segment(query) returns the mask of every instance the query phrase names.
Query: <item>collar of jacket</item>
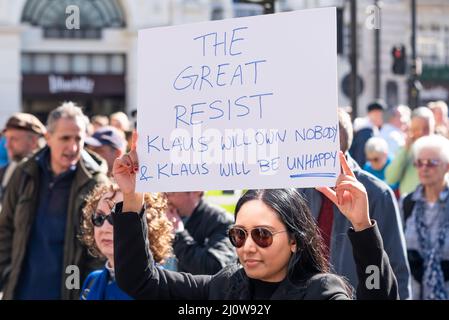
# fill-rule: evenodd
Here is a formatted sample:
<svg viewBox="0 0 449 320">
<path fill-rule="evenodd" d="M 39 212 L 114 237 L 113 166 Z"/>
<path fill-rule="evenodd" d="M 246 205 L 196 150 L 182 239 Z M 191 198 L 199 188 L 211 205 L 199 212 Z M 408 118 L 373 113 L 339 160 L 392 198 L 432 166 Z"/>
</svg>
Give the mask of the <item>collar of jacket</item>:
<svg viewBox="0 0 449 320">
<path fill-rule="evenodd" d="M 93 178 L 93 175 L 100 172 L 106 174 L 107 169 L 105 161 L 98 157 L 92 154 L 85 150 L 81 151 L 81 157 L 76 166 L 76 179 L 78 179 L 81 185 L 88 182 L 89 180 Z M 37 152 L 30 160 L 23 163 L 22 165 L 24 172 L 31 176 L 34 176 L 39 168 L 38 162 L 40 158 L 45 155 L 45 153 L 49 151 L 49 147 L 47 146 Z"/>
</svg>

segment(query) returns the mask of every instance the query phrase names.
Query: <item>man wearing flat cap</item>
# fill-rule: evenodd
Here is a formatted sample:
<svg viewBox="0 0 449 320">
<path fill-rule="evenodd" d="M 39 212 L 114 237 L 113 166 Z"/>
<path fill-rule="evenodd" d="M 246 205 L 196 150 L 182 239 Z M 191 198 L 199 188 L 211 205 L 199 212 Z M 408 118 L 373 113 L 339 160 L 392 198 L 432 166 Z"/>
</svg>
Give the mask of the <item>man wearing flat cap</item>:
<svg viewBox="0 0 449 320">
<path fill-rule="evenodd" d="M 16 167 L 22 160 L 30 156 L 44 145 L 43 135 L 47 132 L 45 127 L 38 118 L 31 114 L 25 113 L 16 113 L 9 118 L 2 132 L 6 139 L 6 148 L 9 160 L 9 164 L 7 166 L 0 169 L 0 203 L 1 203 L 6 186 Z"/>
</svg>

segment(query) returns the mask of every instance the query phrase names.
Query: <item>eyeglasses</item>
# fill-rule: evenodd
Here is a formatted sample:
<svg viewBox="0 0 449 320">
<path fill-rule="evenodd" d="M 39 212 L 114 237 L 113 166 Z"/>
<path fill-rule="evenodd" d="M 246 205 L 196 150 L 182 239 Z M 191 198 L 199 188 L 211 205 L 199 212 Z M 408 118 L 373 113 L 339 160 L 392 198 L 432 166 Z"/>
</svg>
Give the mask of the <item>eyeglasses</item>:
<svg viewBox="0 0 449 320">
<path fill-rule="evenodd" d="M 94 213 L 92 216 L 92 222 L 94 226 L 98 227 L 102 227 L 105 221 L 107 220 L 109 223 L 109 224 L 113 226 L 113 218 L 112 214 L 107 215 L 100 213 Z"/>
<path fill-rule="evenodd" d="M 250 230 L 251 237 L 258 246 L 262 248 L 266 248 L 270 246 L 273 242 L 273 236 L 278 233 L 287 232 L 287 230 L 278 231 L 274 232 L 265 227 L 257 227 Z M 237 248 L 243 247 L 248 236 L 248 232 L 246 229 L 239 227 L 233 227 L 229 230 L 228 235 L 232 245 Z"/>
<path fill-rule="evenodd" d="M 414 166 L 418 168 L 425 167 L 430 168 L 434 168 L 438 166 L 441 162 L 440 160 L 436 159 L 419 159 L 414 162 Z"/>
<path fill-rule="evenodd" d="M 121 212 L 123 204 L 123 202 L 117 202 L 113 207 L 110 214 L 106 215 L 102 213 L 96 212 L 92 215 L 91 220 L 92 220 L 92 224 L 97 227 L 102 227 L 105 221 L 107 220 L 112 227 L 113 225 L 113 213 L 115 213 L 118 209 L 120 213 Z"/>
<path fill-rule="evenodd" d="M 377 157 L 373 158 L 367 158 L 366 160 L 370 162 L 377 162 L 381 159 Z"/>
</svg>

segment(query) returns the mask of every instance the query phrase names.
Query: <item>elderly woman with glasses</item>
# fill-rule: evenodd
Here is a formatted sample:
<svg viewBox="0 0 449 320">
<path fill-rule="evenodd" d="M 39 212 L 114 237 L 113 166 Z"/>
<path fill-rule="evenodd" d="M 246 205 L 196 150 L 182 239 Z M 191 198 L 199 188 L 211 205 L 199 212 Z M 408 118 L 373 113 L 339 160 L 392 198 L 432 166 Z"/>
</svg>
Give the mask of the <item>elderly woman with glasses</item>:
<svg viewBox="0 0 449 320">
<path fill-rule="evenodd" d="M 372 137 L 365 143 L 365 155 L 367 161 L 363 167 L 363 170 L 367 171 L 383 181 L 386 182 L 385 175 L 385 171 L 387 167 L 391 162 L 391 158 L 389 156 L 388 144 L 383 138 L 379 137 Z M 397 183 L 390 186 L 394 192 L 397 198 L 399 198 L 399 184 Z"/>
<path fill-rule="evenodd" d="M 83 218 L 81 226 L 82 235 L 80 237 L 82 241 L 89 249 L 89 253 L 95 257 L 101 257 L 106 258 L 106 263 L 104 269 L 92 272 L 87 278 L 84 283 L 81 295 L 81 300 L 126 300 L 133 299 L 119 288 L 115 280 L 114 265 L 114 220 L 111 211 L 120 210 L 123 204 L 123 195 L 117 184 L 100 184 L 88 195 L 83 211 Z M 149 238 L 149 249 L 154 257 L 154 261 L 158 264 L 163 263 L 165 259 L 169 257 L 172 248 L 173 230 L 172 225 L 164 213 L 166 209 L 167 205 L 166 197 L 162 194 L 148 194 L 144 195 L 143 201 L 145 209 L 142 213 L 142 219 L 146 219 L 148 227 L 146 236 Z"/>
<path fill-rule="evenodd" d="M 151 252 L 145 248 L 148 238 L 146 234 L 147 221 L 139 217 L 142 205 L 142 195 L 135 192 L 136 174 L 139 166 L 134 142 L 129 154 L 115 160 L 113 171 L 114 176 L 124 195 L 123 210 L 114 212 L 115 266 L 117 281 L 121 289 L 136 299 L 223 299 L 240 300 L 263 299 L 350 299 L 354 295 L 348 284 L 339 277 L 329 272 L 329 265 L 323 253 L 322 240 L 305 201 L 295 189 L 252 190 L 245 193 L 237 203 L 235 214 L 235 226 L 228 231 L 231 242 L 236 248 L 239 263 L 227 266 L 215 275 L 194 275 L 155 268 Z M 357 181 L 341 152 L 340 156 L 343 172 L 338 179 L 335 190 L 325 187 L 318 189 L 331 199 L 348 218 L 354 227 L 348 234 L 353 244 L 355 260 L 358 266 L 359 281 L 358 298 L 398 299 L 397 284 L 381 240 L 375 221 L 369 220 L 367 194 L 362 184 Z"/>
<path fill-rule="evenodd" d="M 449 167 L 449 140 L 441 136 L 432 135 L 423 137 L 417 140 L 413 147 L 414 164 L 417 169 L 420 183 L 414 192 L 405 197 L 402 204 L 405 222 L 405 235 L 411 272 L 413 276 L 412 291 L 414 299 L 449 299 L 449 192 L 447 174 Z"/>
</svg>

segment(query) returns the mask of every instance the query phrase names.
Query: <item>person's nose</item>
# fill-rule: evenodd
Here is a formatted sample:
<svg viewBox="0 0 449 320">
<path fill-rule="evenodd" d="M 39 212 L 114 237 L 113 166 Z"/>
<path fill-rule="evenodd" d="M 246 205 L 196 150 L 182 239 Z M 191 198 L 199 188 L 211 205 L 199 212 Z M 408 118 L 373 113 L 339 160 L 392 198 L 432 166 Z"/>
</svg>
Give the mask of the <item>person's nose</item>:
<svg viewBox="0 0 449 320">
<path fill-rule="evenodd" d="M 253 253 L 257 251 L 257 246 L 253 239 L 252 239 L 251 235 L 248 235 L 245 242 L 243 246 L 243 249 L 245 253 Z"/>
<path fill-rule="evenodd" d="M 109 222 L 108 220 L 105 220 L 103 224 L 100 229 L 104 233 L 112 233 L 113 231 L 113 227 Z"/>
<path fill-rule="evenodd" d="M 69 145 L 70 151 L 75 153 L 78 152 L 78 151 L 80 147 L 80 142 L 74 139 L 72 140 L 70 140 L 70 147 Z"/>
</svg>

